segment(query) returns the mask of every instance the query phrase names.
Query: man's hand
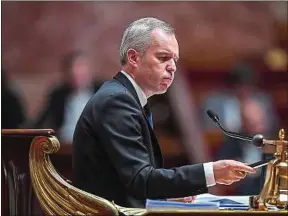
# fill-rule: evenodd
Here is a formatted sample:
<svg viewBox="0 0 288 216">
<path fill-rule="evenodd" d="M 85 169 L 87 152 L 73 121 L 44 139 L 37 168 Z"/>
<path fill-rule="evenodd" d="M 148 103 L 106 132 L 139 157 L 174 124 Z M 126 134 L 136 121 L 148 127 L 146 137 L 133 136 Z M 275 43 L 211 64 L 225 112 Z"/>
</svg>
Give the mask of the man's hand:
<svg viewBox="0 0 288 216">
<path fill-rule="evenodd" d="M 255 169 L 248 166 L 243 163 L 233 160 L 218 160 L 220 161 L 213 162 L 213 169 L 216 183 L 219 184 L 229 185 L 242 179 L 245 177 L 247 173 L 255 173 L 256 171 Z"/>
<path fill-rule="evenodd" d="M 166 199 L 169 201 L 174 201 L 178 202 L 191 203 L 196 199 L 196 196 L 187 196 L 189 197 L 174 198 Z"/>
</svg>

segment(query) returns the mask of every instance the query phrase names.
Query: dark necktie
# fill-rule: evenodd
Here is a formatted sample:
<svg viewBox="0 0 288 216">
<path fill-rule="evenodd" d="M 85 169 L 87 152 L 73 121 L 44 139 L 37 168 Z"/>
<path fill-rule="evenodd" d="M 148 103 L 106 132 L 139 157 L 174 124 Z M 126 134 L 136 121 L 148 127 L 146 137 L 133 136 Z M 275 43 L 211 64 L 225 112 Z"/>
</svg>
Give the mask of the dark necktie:
<svg viewBox="0 0 288 216">
<path fill-rule="evenodd" d="M 153 121 L 151 109 L 149 107 L 147 103 L 144 107 L 145 114 L 147 118 L 148 122 L 150 125 L 153 130 Z"/>
</svg>

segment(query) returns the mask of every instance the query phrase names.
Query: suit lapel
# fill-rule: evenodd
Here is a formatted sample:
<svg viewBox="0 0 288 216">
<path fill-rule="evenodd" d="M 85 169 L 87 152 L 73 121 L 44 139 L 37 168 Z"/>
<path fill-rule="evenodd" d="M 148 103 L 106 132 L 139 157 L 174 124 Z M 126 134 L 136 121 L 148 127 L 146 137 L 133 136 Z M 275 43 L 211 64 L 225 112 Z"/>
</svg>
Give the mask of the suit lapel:
<svg viewBox="0 0 288 216">
<path fill-rule="evenodd" d="M 161 150 L 159 145 L 158 140 L 151 126 L 143 108 L 141 104 L 138 96 L 136 91 L 134 87 L 130 81 L 125 75 L 120 72 L 118 72 L 118 74 L 113 78 L 115 79 L 125 86 L 128 90 L 133 96 L 136 100 L 140 107 L 141 107 L 142 113 L 145 117 L 147 123 L 154 148 L 154 154 L 158 157 L 156 158 L 160 158 L 160 160 L 157 160 L 157 166 L 162 167 L 163 167 L 163 160 Z"/>
<path fill-rule="evenodd" d="M 115 79 L 119 81 L 122 85 L 124 85 L 133 96 L 136 100 L 140 107 L 142 107 L 139 99 L 135 89 L 134 88 L 134 87 L 130 81 L 123 73 L 119 72 L 118 73 L 114 78 Z"/>
</svg>

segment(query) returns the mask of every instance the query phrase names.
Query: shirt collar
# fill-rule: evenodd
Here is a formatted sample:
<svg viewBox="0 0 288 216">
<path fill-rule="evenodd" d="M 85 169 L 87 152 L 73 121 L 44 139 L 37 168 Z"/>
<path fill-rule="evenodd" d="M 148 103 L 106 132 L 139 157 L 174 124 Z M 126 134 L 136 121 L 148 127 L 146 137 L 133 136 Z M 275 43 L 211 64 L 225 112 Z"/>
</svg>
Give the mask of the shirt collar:
<svg viewBox="0 0 288 216">
<path fill-rule="evenodd" d="M 123 73 L 128 79 L 132 84 L 135 90 L 140 101 L 142 107 L 144 107 L 147 103 L 147 97 L 143 91 L 140 87 L 130 75 L 126 72 L 122 70 L 121 69 L 121 73 Z"/>
</svg>

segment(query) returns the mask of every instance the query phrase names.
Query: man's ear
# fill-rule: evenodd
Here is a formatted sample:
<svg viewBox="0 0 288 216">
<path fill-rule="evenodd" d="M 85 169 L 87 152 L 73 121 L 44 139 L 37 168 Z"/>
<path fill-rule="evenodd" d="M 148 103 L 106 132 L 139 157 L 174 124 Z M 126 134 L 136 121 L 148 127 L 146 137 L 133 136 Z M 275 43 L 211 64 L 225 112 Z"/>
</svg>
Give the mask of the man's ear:
<svg viewBox="0 0 288 216">
<path fill-rule="evenodd" d="M 139 62 L 139 57 L 140 57 L 139 53 L 135 50 L 133 49 L 129 49 L 127 52 L 127 62 L 134 67 L 137 67 Z"/>
</svg>

